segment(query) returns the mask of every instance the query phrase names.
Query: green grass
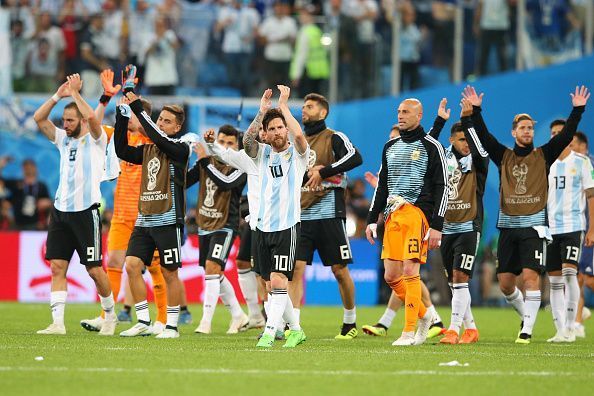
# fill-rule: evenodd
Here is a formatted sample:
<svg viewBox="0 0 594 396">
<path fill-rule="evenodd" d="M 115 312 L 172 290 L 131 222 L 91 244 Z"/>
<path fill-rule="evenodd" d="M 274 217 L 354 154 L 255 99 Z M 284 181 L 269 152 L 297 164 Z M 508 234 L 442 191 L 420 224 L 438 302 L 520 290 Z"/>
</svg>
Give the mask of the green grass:
<svg viewBox="0 0 594 396">
<path fill-rule="evenodd" d="M 390 346 L 402 325 L 403 315 L 399 314 L 387 338 L 373 338 L 362 334 L 352 342 L 334 341 L 341 319 L 341 308 L 304 307 L 301 320 L 309 339 L 294 350 L 284 350 L 280 341 L 272 350 L 255 350 L 257 330 L 227 337 L 228 314 L 222 305 L 217 308 L 212 336 L 200 336 L 192 333 L 200 317 L 201 307 L 191 307 L 195 324 L 181 327 L 181 338 L 170 340 L 140 338 L 100 337 L 81 328 L 77 321 L 97 315 L 98 305 L 68 305 L 66 309 L 67 336 L 41 336 L 34 333 L 49 324 L 50 314 L 48 305 L 0 303 L 0 394 L 5 395 L 176 395 L 180 394 L 203 395 L 264 395 L 313 394 L 334 395 L 369 394 L 393 395 L 504 394 L 508 395 L 583 394 L 591 392 L 594 379 L 594 328 L 590 328 L 588 337 L 573 344 L 551 345 L 544 341 L 554 333 L 550 312 L 540 311 L 532 345 L 514 345 L 519 321 L 512 309 L 474 309 L 475 317 L 481 333 L 481 341 L 474 345 L 444 346 L 433 340 L 422 346 L 399 348 Z M 358 325 L 375 323 L 383 311 L 383 307 L 358 309 Z M 438 363 L 453 361 L 470 364 L 466 367 L 440 367 Z M 444 321 L 449 322 L 449 309 L 440 309 Z M 118 331 L 128 328 L 129 324 L 119 324 Z M 44 361 L 35 361 L 36 356 L 44 356 Z"/>
</svg>

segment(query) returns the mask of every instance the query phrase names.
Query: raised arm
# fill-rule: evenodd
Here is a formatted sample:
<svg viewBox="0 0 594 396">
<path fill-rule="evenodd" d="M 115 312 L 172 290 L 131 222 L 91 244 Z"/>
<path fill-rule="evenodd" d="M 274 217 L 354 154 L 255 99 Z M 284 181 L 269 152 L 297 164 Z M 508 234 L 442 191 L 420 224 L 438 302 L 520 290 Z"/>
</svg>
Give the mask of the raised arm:
<svg viewBox="0 0 594 396">
<path fill-rule="evenodd" d="M 173 139 L 169 137 L 157 127 L 150 117 L 150 115 L 146 113 L 139 98 L 132 92 L 126 93 L 126 97 L 130 102 L 130 107 L 140 122 L 149 139 L 172 160 L 177 161 L 186 161 L 190 154 L 190 148 L 188 144 L 177 139 Z"/>
<path fill-rule="evenodd" d="M 82 81 L 79 74 L 74 74 L 67 77 L 72 97 L 84 119 L 88 122 L 90 134 L 97 141 L 104 133 L 101 127 L 101 122 L 95 115 L 95 113 L 91 106 L 84 100 L 80 94 L 80 91 L 82 87 Z"/>
<path fill-rule="evenodd" d="M 211 129 L 204 133 L 204 139 L 207 144 L 208 151 L 214 156 L 225 163 L 248 174 L 254 175 L 258 174 L 258 169 L 252 158 L 243 150 L 238 151 L 224 147 L 215 142 L 214 135 L 214 130 Z"/>
<path fill-rule="evenodd" d="M 441 132 L 447 121 L 450 117 L 451 109 L 446 109 L 447 103 L 447 98 L 442 98 L 439 105 L 438 110 L 438 114 L 431 129 L 430 128 L 429 135 L 438 140 Z"/>
<path fill-rule="evenodd" d="M 257 139 L 262 120 L 265 114 L 271 107 L 272 103 L 271 104 L 272 90 L 270 89 L 266 89 L 262 96 L 258 113 L 246 131 L 243 138 L 243 146 L 246 153 L 252 158 L 256 158 L 258 154 L 259 146 Z"/>
<path fill-rule="evenodd" d="M 100 76 L 103 89 L 103 92 L 99 100 L 99 103 L 95 109 L 95 115 L 101 124 L 104 118 L 105 109 L 112 97 L 116 95 L 121 89 L 121 84 L 113 85 L 114 72 L 110 69 L 106 69 L 102 71 Z"/>
<path fill-rule="evenodd" d="M 571 143 L 576 131 L 583 112 L 585 111 L 585 106 L 591 94 L 585 86 L 580 87 L 576 87 L 575 92 L 571 94 L 573 109 L 568 119 L 561 132 L 549 140 L 542 148 L 546 160 L 549 166 L 552 165 L 564 149 Z"/>
<path fill-rule="evenodd" d="M 462 94 L 463 98 L 469 101 L 473 107 L 472 120 L 474 124 L 476 134 L 482 145 L 491 158 L 498 167 L 500 165 L 504 154 L 507 148 L 496 139 L 489 131 L 482 117 L 481 111 L 482 111 L 481 107 L 484 94 L 482 92 L 479 96 L 473 87 L 467 85 Z"/>
<path fill-rule="evenodd" d="M 279 107 L 286 121 L 289 133 L 292 135 L 294 143 L 298 153 L 302 155 L 306 152 L 308 145 L 307 141 L 299 123 L 292 114 L 288 105 L 288 101 L 290 94 L 290 88 L 283 85 L 277 85 L 278 89 L 280 90 L 279 103 Z"/>
<path fill-rule="evenodd" d="M 50 141 L 55 142 L 55 134 L 56 126 L 49 119 L 51 111 L 60 99 L 71 95 L 69 83 L 65 81 L 58 89 L 55 94 L 36 110 L 33 117 L 40 130 Z"/>
<path fill-rule="evenodd" d="M 461 121 L 465 136 L 473 159 L 473 163 L 483 167 L 488 166 L 489 155 L 484 149 L 476 133 L 472 119 L 473 107 L 471 103 L 466 99 L 462 99 L 460 104 L 462 108 L 461 113 Z"/>
<path fill-rule="evenodd" d="M 139 165 L 143 163 L 143 146 L 139 146 L 135 147 L 128 144 L 128 123 L 132 113 L 130 107 L 126 104 L 122 104 L 116 107 L 116 119 L 113 137 L 115 150 L 118 157 L 127 162 Z"/>
</svg>

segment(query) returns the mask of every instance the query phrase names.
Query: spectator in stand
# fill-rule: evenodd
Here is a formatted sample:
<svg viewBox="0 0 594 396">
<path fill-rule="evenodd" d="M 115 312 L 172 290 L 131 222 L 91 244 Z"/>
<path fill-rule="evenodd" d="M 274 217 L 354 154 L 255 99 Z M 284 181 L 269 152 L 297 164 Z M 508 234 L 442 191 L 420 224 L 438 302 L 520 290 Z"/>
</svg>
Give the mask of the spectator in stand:
<svg viewBox="0 0 594 396">
<path fill-rule="evenodd" d="M 274 5 L 274 14 L 264 20 L 259 28 L 258 32 L 261 43 L 265 46 L 264 50 L 266 87 L 274 87 L 278 84 L 288 85 L 290 64 L 292 56 L 292 49 L 297 33 L 297 26 L 295 20 L 289 15 L 290 9 L 289 5 L 278 0 Z"/>
<path fill-rule="evenodd" d="M 52 201 L 49 197 L 47 186 L 42 182 L 38 180 L 37 168 L 35 162 L 30 159 L 25 159 L 22 164 L 23 179 L 3 179 L 4 189 L 8 192 L 6 198 L 11 204 L 15 223 L 17 228 L 21 230 L 26 230 L 45 229 L 47 226 L 47 216 L 52 205 Z M 0 172 L 11 158 L 4 157 L 0 159 Z"/>
<path fill-rule="evenodd" d="M 178 0 L 162 0 L 161 4 L 157 6 L 157 13 L 158 15 L 166 18 L 169 22 L 171 26 L 175 27 L 179 26 L 182 15 L 182 8 Z"/>
<path fill-rule="evenodd" d="M 479 43 L 478 68 L 478 75 L 486 75 L 489 55 L 493 46 L 496 50 L 499 67 L 499 71 L 503 71 L 507 70 L 506 49 L 507 45 L 506 41 L 511 22 L 510 17 L 510 3 L 514 0 L 479 0 L 475 10 L 474 21 L 474 32 L 478 39 Z"/>
<path fill-rule="evenodd" d="M 63 33 L 61 29 L 53 24 L 52 17 L 48 12 L 42 12 L 39 16 L 37 28 L 33 38 L 38 41 L 35 45 L 38 48 L 43 47 L 41 55 L 45 58 L 40 61 L 46 63 L 49 61 L 53 64 L 54 60 L 56 63 L 56 70 L 54 75 L 55 81 L 63 81 L 65 74 L 65 61 L 64 52 L 66 45 Z M 47 48 L 41 43 L 41 39 L 47 40 Z"/>
<path fill-rule="evenodd" d="M 151 6 L 147 0 L 137 0 L 135 7 L 132 11 L 129 18 L 128 35 L 128 49 L 131 63 L 137 66 L 137 75 L 139 79 L 139 85 L 144 85 L 144 55 L 143 50 L 148 45 L 147 40 L 154 36 L 154 29 L 155 9 Z"/>
<path fill-rule="evenodd" d="M 145 85 L 151 95 L 174 95 L 176 86 L 179 81 L 176 59 L 176 54 L 179 44 L 177 37 L 173 30 L 169 29 L 168 21 L 159 14 L 155 20 L 155 32 L 150 39 L 148 48 L 145 51 Z"/>
<path fill-rule="evenodd" d="M 51 51 L 51 46 L 48 40 L 44 37 L 35 40 L 29 52 L 27 62 L 27 68 L 26 89 L 28 92 L 41 93 L 49 93 L 54 91 L 57 87 L 56 81 L 61 81 L 58 75 L 58 66 L 60 61 L 55 51 Z"/>
<path fill-rule="evenodd" d="M 414 8 L 410 2 L 403 2 L 400 9 L 402 21 L 402 28 L 400 38 L 401 83 L 401 90 L 414 90 L 420 86 L 419 68 L 420 60 L 420 47 L 422 40 L 422 35 L 419 29 L 415 23 L 416 15 Z"/>
<path fill-rule="evenodd" d="M 455 14 L 456 10 L 456 0 L 435 0 L 432 4 L 433 26 L 433 38 L 432 42 L 433 56 L 433 65 L 438 67 L 447 68 L 451 75 L 453 58 L 454 42 Z"/>
<path fill-rule="evenodd" d="M 86 30 L 84 31 L 80 40 L 81 72 L 81 78 L 84 82 L 83 89 L 85 97 L 99 97 L 102 92 L 102 87 L 99 75 L 100 71 L 110 68 L 103 47 L 105 43 L 104 20 L 102 14 L 95 14 L 90 17 L 90 23 Z"/>
<path fill-rule="evenodd" d="M 323 32 L 314 22 L 314 16 L 315 6 L 311 5 L 306 5 L 299 10 L 299 19 L 301 26 L 298 34 L 293 58 L 290 70 L 290 77 L 293 86 L 298 88 L 301 96 L 305 96 L 310 93 L 318 93 L 326 96 L 327 84 L 330 73 L 330 68 L 327 49 L 321 42 Z"/>
<path fill-rule="evenodd" d="M 572 12 L 568 0 L 527 0 L 526 6 L 532 20 L 532 27 L 538 43 L 541 50 L 547 52 L 557 52 L 563 49 L 563 41 L 566 31 L 579 28 L 579 22 Z"/>
<path fill-rule="evenodd" d="M 11 71 L 13 88 L 14 92 L 22 92 L 26 90 L 26 73 L 27 57 L 30 46 L 30 39 L 25 37 L 23 28 L 24 28 L 22 20 L 17 19 L 12 21 L 11 26 L 11 35 L 10 39 L 12 55 Z"/>
<path fill-rule="evenodd" d="M 83 32 L 83 23 L 87 18 L 87 9 L 77 0 L 64 0 L 63 6 L 60 10 L 58 17 L 58 22 L 62 29 L 65 41 L 65 74 L 69 75 L 80 71 L 79 50 L 79 41 L 80 37 Z M 96 12 L 100 11 L 100 8 Z"/>
<path fill-rule="evenodd" d="M 32 10 L 30 6 L 31 0 L 9 0 L 7 3 L 10 8 L 10 18 L 12 22 L 17 21 L 22 21 L 22 36 L 27 39 L 31 39 L 34 34 L 36 30 L 36 24 L 34 15 Z"/>
<path fill-rule="evenodd" d="M 240 90 L 242 96 L 248 96 L 248 90 L 252 87 L 252 69 L 251 67 L 254 54 L 254 42 L 260 21 L 260 17 L 257 11 L 251 6 L 250 1 L 245 2 L 241 2 L 237 0 L 224 0 L 224 6 L 220 9 L 214 29 L 216 33 L 224 32 L 222 46 L 222 50 L 227 68 L 227 73 L 232 86 Z"/>
<path fill-rule="evenodd" d="M 377 2 L 374 0 L 345 0 L 343 3 L 343 12 L 348 16 L 354 19 L 356 23 L 356 51 L 354 55 L 355 63 L 354 78 L 355 98 L 363 98 L 372 96 L 375 93 L 374 84 L 376 72 L 374 69 L 374 51 L 376 39 L 374 25 L 375 21 L 378 17 L 379 9 Z"/>
<path fill-rule="evenodd" d="M 120 75 L 127 58 L 127 45 L 126 41 L 127 37 L 123 33 L 124 13 L 117 4 L 115 0 L 105 0 L 103 4 L 102 9 L 104 19 L 103 52 L 111 68 L 115 73 L 115 75 Z"/>
</svg>

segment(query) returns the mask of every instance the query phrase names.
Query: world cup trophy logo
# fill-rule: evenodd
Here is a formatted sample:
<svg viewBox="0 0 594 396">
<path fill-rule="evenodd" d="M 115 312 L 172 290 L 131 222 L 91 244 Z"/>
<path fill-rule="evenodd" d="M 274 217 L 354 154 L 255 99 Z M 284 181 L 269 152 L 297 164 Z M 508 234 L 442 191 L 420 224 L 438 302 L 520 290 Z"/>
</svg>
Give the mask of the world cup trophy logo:
<svg viewBox="0 0 594 396">
<path fill-rule="evenodd" d="M 217 189 L 216 185 L 212 180 L 208 178 L 206 181 L 206 196 L 204 202 L 204 206 L 208 207 L 212 207 L 214 204 L 214 195 Z"/>
<path fill-rule="evenodd" d="M 526 164 L 519 165 L 515 165 L 513 168 L 512 173 L 516 180 L 515 193 L 519 195 L 523 195 L 527 192 L 526 181 L 527 174 L 528 172 L 528 168 Z"/>
<path fill-rule="evenodd" d="M 451 200 L 455 200 L 457 199 L 459 194 L 458 185 L 461 179 L 462 173 L 457 167 L 452 173 L 449 178 L 448 183 L 448 199 Z"/>
<path fill-rule="evenodd" d="M 307 169 L 312 169 L 315 165 L 317 159 L 317 155 L 315 151 L 312 148 L 309 152 Z"/>
<path fill-rule="evenodd" d="M 161 164 L 159 159 L 155 157 L 148 162 L 147 166 L 148 174 L 148 178 L 149 180 L 147 185 L 147 189 L 150 191 L 155 190 L 157 178 L 156 177 L 160 169 Z"/>
</svg>

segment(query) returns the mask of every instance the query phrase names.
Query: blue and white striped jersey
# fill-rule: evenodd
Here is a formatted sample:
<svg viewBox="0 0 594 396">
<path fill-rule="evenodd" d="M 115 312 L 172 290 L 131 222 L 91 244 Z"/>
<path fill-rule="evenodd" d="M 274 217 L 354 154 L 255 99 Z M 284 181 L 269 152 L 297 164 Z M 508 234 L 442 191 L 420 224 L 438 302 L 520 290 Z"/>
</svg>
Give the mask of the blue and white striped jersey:
<svg viewBox="0 0 594 396">
<path fill-rule="evenodd" d="M 105 175 L 105 167 L 107 140 L 107 136 L 104 132 L 96 141 L 90 133 L 78 138 L 68 137 L 64 129 L 56 128 L 54 142 L 60 153 L 60 179 L 54 203 L 56 209 L 65 212 L 76 212 L 84 210 L 101 201 L 100 185 Z"/>
<path fill-rule="evenodd" d="M 594 188 L 594 170 L 589 158 L 572 151 L 564 160 L 557 159 L 550 168 L 547 208 L 550 231 L 554 235 L 586 230 L 586 197 L 585 190 Z"/>
</svg>

